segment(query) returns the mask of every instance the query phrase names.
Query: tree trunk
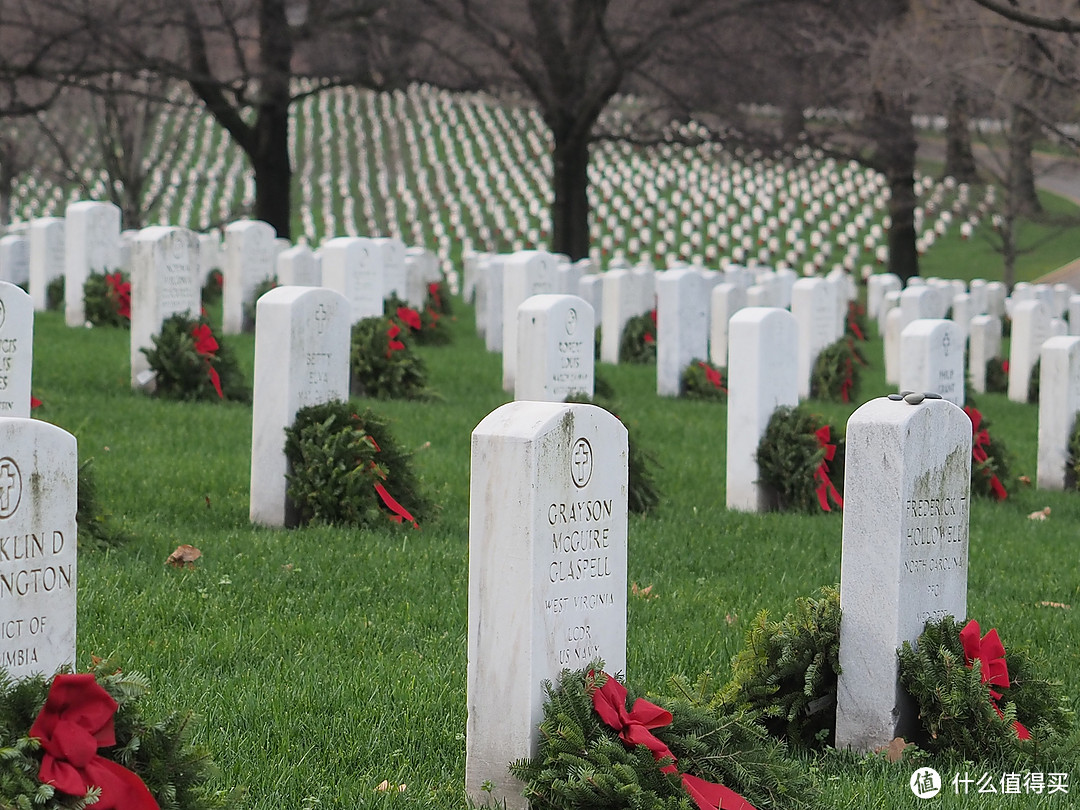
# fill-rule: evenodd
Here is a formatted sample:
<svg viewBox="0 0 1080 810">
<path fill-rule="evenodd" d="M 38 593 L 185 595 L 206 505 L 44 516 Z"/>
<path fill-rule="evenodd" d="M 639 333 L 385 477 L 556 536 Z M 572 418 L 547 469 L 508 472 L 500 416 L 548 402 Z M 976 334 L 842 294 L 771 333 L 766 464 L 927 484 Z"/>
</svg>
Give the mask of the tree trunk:
<svg viewBox="0 0 1080 810">
<path fill-rule="evenodd" d="M 1018 105 L 1014 107 L 1010 122 L 1009 140 L 1008 144 L 1009 154 L 1007 171 L 1008 175 L 1009 192 L 1015 214 L 1025 216 L 1039 213 L 1043 210 L 1036 191 L 1032 154 L 1039 128 L 1038 123 L 1030 112 Z"/>
<path fill-rule="evenodd" d="M 872 95 L 867 118 L 868 135 L 872 138 L 875 148 L 872 165 L 886 176 L 890 188 L 889 213 L 891 223 L 888 233 L 889 258 L 888 269 L 906 283 L 909 278 L 920 275 L 914 218 L 914 211 L 917 202 L 914 177 L 916 165 L 917 143 L 910 107 L 903 99 L 877 92 Z"/>
<path fill-rule="evenodd" d="M 256 197 L 253 216 L 272 225 L 280 238 L 291 239 L 291 184 L 292 170 L 288 148 L 288 101 L 283 105 L 273 106 L 267 105 L 260 109 L 256 125 L 254 149 L 249 153 L 255 176 Z"/>
<path fill-rule="evenodd" d="M 556 128 L 553 132 L 555 143 L 553 161 L 553 179 L 554 201 L 551 209 L 553 233 L 551 242 L 553 251 L 566 254 L 574 261 L 588 257 L 590 245 L 588 187 L 589 137 L 561 134 Z"/>
<path fill-rule="evenodd" d="M 962 90 L 953 91 L 948 110 L 946 132 L 946 150 L 944 172 L 945 176 L 950 176 L 963 183 L 973 183 L 977 181 L 977 168 L 972 149 L 967 100 Z"/>
<path fill-rule="evenodd" d="M 897 275 L 906 284 L 908 279 L 919 275 L 919 266 L 914 219 L 914 211 L 916 204 L 916 197 L 914 181 L 914 161 L 912 159 L 910 168 L 905 170 L 899 165 L 887 173 L 891 195 L 888 206 L 891 223 L 888 233 L 889 258 L 888 271 Z"/>
</svg>

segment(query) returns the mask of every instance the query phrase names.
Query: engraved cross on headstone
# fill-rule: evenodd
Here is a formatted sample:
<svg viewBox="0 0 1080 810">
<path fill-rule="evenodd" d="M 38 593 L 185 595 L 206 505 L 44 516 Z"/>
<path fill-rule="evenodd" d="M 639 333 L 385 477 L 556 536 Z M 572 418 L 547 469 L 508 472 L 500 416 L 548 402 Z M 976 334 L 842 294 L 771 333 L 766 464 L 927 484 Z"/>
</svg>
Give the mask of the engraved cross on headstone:
<svg viewBox="0 0 1080 810">
<path fill-rule="evenodd" d="M 10 467 L 12 466 L 10 461 L 5 460 L 0 465 L 0 512 L 7 512 L 10 508 L 10 500 L 11 494 L 16 486 L 18 480 L 11 472 Z"/>
<path fill-rule="evenodd" d="M 315 310 L 314 319 L 317 331 L 320 335 L 324 333 L 329 317 L 327 309 L 324 304 L 319 304 Z"/>
</svg>

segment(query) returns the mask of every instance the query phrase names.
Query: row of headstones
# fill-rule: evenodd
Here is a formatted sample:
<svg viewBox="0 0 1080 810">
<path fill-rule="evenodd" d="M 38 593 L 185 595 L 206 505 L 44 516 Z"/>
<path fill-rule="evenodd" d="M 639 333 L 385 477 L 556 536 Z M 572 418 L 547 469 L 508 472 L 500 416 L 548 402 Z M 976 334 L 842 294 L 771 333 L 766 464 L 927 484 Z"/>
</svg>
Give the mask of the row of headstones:
<svg viewBox="0 0 1080 810">
<path fill-rule="evenodd" d="M 599 359 L 617 364 L 623 328 L 630 319 L 656 308 L 657 324 L 657 392 L 663 396 L 678 396 L 680 374 L 692 360 L 707 358 L 720 367 L 728 364 L 728 324 L 733 313 L 746 306 L 790 308 L 799 323 L 798 363 L 800 396 L 808 397 L 812 365 L 819 351 L 843 335 L 848 300 L 854 299 L 855 287 L 849 274 L 834 271 L 827 276 L 801 279 L 791 270 L 729 266 L 723 272 L 694 268 L 679 268 L 658 272 L 649 267 L 611 269 L 602 273 L 589 272 L 591 268 L 542 251 L 523 251 L 509 255 L 471 254 L 465 256 L 463 294 L 476 302 L 476 326 L 489 351 L 503 353 L 503 390 L 515 391 L 518 336 L 517 308 L 532 295 L 575 294 L 589 304 L 601 328 Z"/>
<path fill-rule="evenodd" d="M 626 675 L 627 536 L 627 432 L 617 418 L 595 406 L 515 401 L 492 412 L 473 432 L 469 545 L 466 789 L 477 803 L 506 802 L 507 807 L 524 808 L 520 784 L 506 773 L 507 762 L 536 755 L 544 698 L 542 680 L 554 681 L 562 669 L 582 669 L 601 658 L 608 672 Z M 913 405 L 883 397 L 860 406 L 849 422 L 841 581 L 842 620 L 836 746 L 871 751 L 912 730 L 918 719 L 898 685 L 896 649 L 919 635 L 927 618 L 966 616 L 971 422 L 961 409 L 942 399 Z M 760 318 L 790 320 L 790 312 L 755 307 Z"/>
<path fill-rule="evenodd" d="M 65 319 L 70 327 L 84 324 L 83 289 L 89 274 L 126 270 L 132 273 L 133 307 L 158 298 L 164 315 L 187 310 L 199 311 L 198 291 L 211 269 L 223 271 L 223 333 L 230 334 L 244 330 L 244 309 L 261 283 L 272 277 L 285 286 L 326 286 L 342 291 L 352 303 L 354 320 L 382 314 L 384 299 L 393 293 L 416 308 L 424 305 L 428 284 L 440 280 L 441 274 L 436 255 L 419 248 L 407 248 L 401 240 L 388 237 L 340 237 L 329 240 L 317 250 L 276 238 L 274 227 L 259 221 L 235 221 L 224 228 L 224 247 L 217 234 L 197 234 L 186 229 L 157 226 L 136 231 L 120 231 L 120 209 L 111 203 L 84 201 L 69 205 L 63 218 L 44 218 L 28 223 L 25 234 L 9 234 L 0 239 L 0 279 L 28 286 L 35 309 L 45 310 L 48 284 L 60 275 L 65 278 Z M 159 279 L 160 289 L 140 289 L 135 277 L 146 278 L 148 272 Z M 150 322 L 158 322 L 157 312 L 149 312 Z M 191 301 L 192 283 L 196 297 Z"/>
</svg>

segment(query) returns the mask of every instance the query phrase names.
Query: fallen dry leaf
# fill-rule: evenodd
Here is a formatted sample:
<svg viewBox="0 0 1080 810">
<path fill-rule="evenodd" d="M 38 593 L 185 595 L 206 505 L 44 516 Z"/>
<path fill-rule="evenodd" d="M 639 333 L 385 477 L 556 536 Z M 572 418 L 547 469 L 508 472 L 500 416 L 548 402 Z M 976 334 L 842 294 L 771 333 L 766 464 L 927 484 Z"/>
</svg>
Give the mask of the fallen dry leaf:
<svg viewBox="0 0 1080 810">
<path fill-rule="evenodd" d="M 1019 476 L 1018 481 L 1022 484 L 1027 485 L 1031 485 L 1031 478 L 1028 476 Z"/>
<path fill-rule="evenodd" d="M 390 791 L 393 787 L 385 778 L 376 788 L 377 791 L 384 792 Z M 397 792 L 406 792 L 407 784 L 401 784 L 397 786 Z"/>
<path fill-rule="evenodd" d="M 1038 604 L 1039 606 L 1056 608 L 1061 609 L 1067 610 L 1071 609 L 1071 605 L 1066 604 L 1058 602 L 1048 601 L 1040 601 Z"/>
<path fill-rule="evenodd" d="M 899 762 L 903 757 L 903 753 L 906 748 L 915 744 L 906 742 L 902 737 L 896 737 L 886 746 L 876 749 L 876 753 L 884 753 L 888 762 L 893 763 Z"/>
<path fill-rule="evenodd" d="M 192 545 L 184 544 L 177 547 L 178 548 L 167 557 L 166 564 L 176 567 L 185 567 L 190 568 L 194 567 L 194 562 L 201 557 L 201 551 Z"/>
<path fill-rule="evenodd" d="M 639 586 L 636 582 L 631 582 L 631 591 L 632 595 L 646 600 L 658 598 L 658 594 L 652 594 L 653 585 L 649 585 L 643 588 Z"/>
<path fill-rule="evenodd" d="M 1028 518 L 1032 520 L 1046 520 L 1049 516 L 1051 512 L 1051 507 L 1045 507 L 1044 509 L 1034 512 L 1028 515 Z"/>
<path fill-rule="evenodd" d="M 733 624 L 738 618 L 737 614 L 725 613 L 725 622 L 729 625 Z"/>
</svg>

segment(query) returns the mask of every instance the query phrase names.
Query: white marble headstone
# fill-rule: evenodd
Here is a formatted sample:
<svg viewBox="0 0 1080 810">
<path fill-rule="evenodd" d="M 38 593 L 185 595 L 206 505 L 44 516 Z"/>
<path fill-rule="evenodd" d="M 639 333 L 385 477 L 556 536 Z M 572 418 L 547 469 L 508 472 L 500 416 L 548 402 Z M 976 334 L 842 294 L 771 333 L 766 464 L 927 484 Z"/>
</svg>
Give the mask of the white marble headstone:
<svg viewBox="0 0 1080 810">
<path fill-rule="evenodd" d="M 82 327 L 85 323 L 84 284 L 91 273 L 103 274 L 118 271 L 121 265 L 120 246 L 120 227 L 121 213 L 119 207 L 111 203 L 87 201 L 69 204 L 66 209 L 65 236 L 65 322 L 70 327 Z"/>
<path fill-rule="evenodd" d="M 371 241 L 381 256 L 383 276 L 383 297 L 388 298 L 393 294 L 406 301 L 406 247 L 403 241 L 395 237 L 374 237 Z"/>
<path fill-rule="evenodd" d="M 795 406 L 798 402 L 797 354 L 798 324 L 791 312 L 777 308 L 743 308 L 731 316 L 729 331 L 730 359 L 726 362 L 728 391 L 727 416 L 726 500 L 728 509 L 761 513 L 773 505 L 768 488 L 759 482 L 756 454 L 762 436 L 774 411 L 780 406 Z"/>
<path fill-rule="evenodd" d="M 29 279 L 29 237 L 24 234 L 8 234 L 0 238 L 0 279 L 17 285 L 28 285 Z"/>
<path fill-rule="evenodd" d="M 225 227 L 223 273 L 223 323 L 222 334 L 236 334 L 253 327 L 244 320 L 244 305 L 252 306 L 257 287 L 275 274 L 278 249 L 276 243 L 276 230 L 268 223 L 256 220 L 248 220 L 231 223 Z"/>
<path fill-rule="evenodd" d="M 150 384 L 150 364 L 142 350 L 152 348 L 153 336 L 160 333 L 163 322 L 172 315 L 183 313 L 193 318 L 198 317 L 201 307 L 201 293 L 198 237 L 193 231 L 177 227 L 154 226 L 141 230 L 133 241 L 131 284 L 130 377 L 132 388 L 143 388 Z"/>
<path fill-rule="evenodd" d="M 1040 364 L 1040 386 L 1038 432 L 1037 485 L 1039 489 L 1064 490 L 1066 482 L 1066 467 L 1069 457 L 1068 443 L 1080 408 L 1080 336 L 1055 336 L 1045 341 L 1041 347 Z"/>
<path fill-rule="evenodd" d="M 466 792 L 475 803 L 504 802 L 509 809 L 525 809 L 521 783 L 506 773 L 509 761 L 536 755 L 543 700 L 542 680 L 554 680 L 563 668 L 581 668 L 600 658 L 609 674 L 626 673 L 628 451 L 626 429 L 616 417 L 596 406 L 522 401 L 506 404 L 488 415 L 473 432 L 470 489 L 466 771 Z"/>
<path fill-rule="evenodd" d="M 30 414 L 31 386 L 33 355 L 34 312 L 30 296 L 19 287 L 8 282 L 0 282 L 0 416 L 29 418 Z"/>
<path fill-rule="evenodd" d="M 1022 300 L 1014 304 L 1012 318 L 1007 395 L 1010 400 L 1016 402 L 1027 402 L 1032 370 L 1037 360 L 1043 343 L 1052 336 L 1051 314 L 1050 309 L 1045 303 L 1035 300 Z"/>
<path fill-rule="evenodd" d="M 555 256 L 543 251 L 520 251 L 503 258 L 503 310 L 502 383 L 504 391 L 513 392 L 516 380 L 518 307 L 533 295 L 553 293 L 555 280 Z"/>
<path fill-rule="evenodd" d="M 553 294 L 531 296 L 518 308 L 518 358 L 515 382 L 515 400 L 562 402 L 571 394 L 584 394 L 591 398 L 594 392 L 595 336 L 595 316 L 591 306 L 578 296 Z"/>
<path fill-rule="evenodd" d="M 50 282 L 64 275 L 65 263 L 64 255 L 65 245 L 65 219 L 56 217 L 34 219 L 29 226 L 29 291 L 36 311 L 43 311 L 47 309 L 47 289 Z"/>
<path fill-rule="evenodd" d="M 50 678 L 59 667 L 75 665 L 76 637 L 77 539 L 76 520 L 78 458 L 76 438 L 60 428 L 39 420 L 0 416 L 0 524 L 0 601 L 4 606 L 0 630 L 0 667 L 14 680 L 40 673 Z"/>
<path fill-rule="evenodd" d="M 301 286 L 312 287 L 321 286 L 321 272 L 312 249 L 307 244 L 299 244 L 291 247 L 279 253 L 276 259 L 276 274 L 279 286 Z"/>
<path fill-rule="evenodd" d="M 995 316 L 983 314 L 972 317 L 970 324 L 969 351 L 969 373 L 973 391 L 977 393 L 985 393 L 987 363 L 992 359 L 1000 357 L 1002 337 L 1002 327 L 1000 319 Z"/>
<path fill-rule="evenodd" d="M 360 237 L 336 237 L 326 242 L 321 249 L 322 261 L 322 285 L 340 293 L 351 303 L 351 323 L 367 318 L 383 316 L 384 310 L 383 275 L 381 257 L 381 251 L 375 249 L 371 239 Z"/>
<path fill-rule="evenodd" d="M 899 684 L 897 651 L 904 641 L 914 642 L 928 620 L 950 615 L 962 622 L 967 611 L 968 540 L 972 423 L 962 409 L 945 400 L 924 400 L 917 404 L 882 397 L 863 404 L 847 421 L 841 579 L 840 674 L 837 693 L 836 747 L 868 752 L 887 746 L 896 736 L 908 736 L 918 728 L 916 707 Z"/>
<path fill-rule="evenodd" d="M 657 359 L 657 392 L 659 396 L 675 397 L 679 395 L 682 371 L 694 360 L 704 360 L 708 354 L 708 311 L 709 301 L 704 280 L 698 271 L 691 269 L 679 269 L 658 273 L 656 281 L 657 311 L 657 332 L 656 337 Z"/>
<path fill-rule="evenodd" d="M 820 278 L 805 278 L 797 281 L 793 287 L 791 311 L 799 324 L 798 365 L 799 394 L 801 398 L 809 398 L 813 366 L 820 352 L 840 337 L 837 331 L 838 300 L 835 285 Z"/>
<path fill-rule="evenodd" d="M 728 362 L 730 319 L 734 314 L 747 305 L 746 288 L 725 282 L 713 287 L 710 296 L 711 313 L 710 336 L 710 362 L 715 366 L 726 367 Z"/>
<path fill-rule="evenodd" d="M 944 319 L 919 319 L 907 325 L 901 333 L 900 344 L 901 359 L 899 389 L 921 393 L 933 392 L 962 407 L 965 399 L 964 339 L 958 326 L 953 321 Z"/>
<path fill-rule="evenodd" d="M 304 407 L 348 399 L 351 308 L 344 296 L 330 289 L 292 286 L 272 288 L 257 301 L 252 424 L 252 451 L 249 518 L 253 523 L 270 526 L 295 525 L 297 517 L 286 496 L 287 461 L 284 452 L 284 429 L 293 424 L 297 411 Z"/>
</svg>

